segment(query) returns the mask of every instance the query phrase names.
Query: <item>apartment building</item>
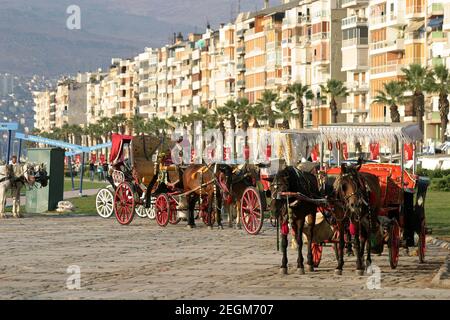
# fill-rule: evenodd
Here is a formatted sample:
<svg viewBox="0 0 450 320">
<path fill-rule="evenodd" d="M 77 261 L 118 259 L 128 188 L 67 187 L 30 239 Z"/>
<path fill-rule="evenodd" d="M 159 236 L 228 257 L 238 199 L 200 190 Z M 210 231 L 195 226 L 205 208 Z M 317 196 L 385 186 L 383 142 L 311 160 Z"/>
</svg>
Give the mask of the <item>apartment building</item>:
<svg viewBox="0 0 450 320">
<path fill-rule="evenodd" d="M 444 32 L 444 1 L 440 0 L 428 0 L 426 8 L 426 23 L 427 55 L 427 63 L 430 68 L 439 65 L 445 65 L 450 66 L 450 64 L 446 63 L 446 49 L 448 38 L 448 32 Z M 439 96 L 434 94 L 426 104 L 431 107 L 427 111 L 425 117 L 425 135 L 427 139 L 438 140 L 440 139 L 440 127 L 441 123 L 439 109 Z"/>
<path fill-rule="evenodd" d="M 86 111 L 87 99 L 87 83 L 85 75 L 79 74 L 76 79 L 65 78 L 58 82 L 55 97 L 55 127 L 60 128 L 65 124 L 72 125 L 76 125 L 85 124 L 87 121 Z"/>
<path fill-rule="evenodd" d="M 349 94 L 346 101 L 342 107 L 342 111 L 346 116 L 346 122 L 363 122 L 367 120 L 369 109 L 369 54 L 369 0 L 341 0 L 341 7 L 347 10 L 346 16 L 342 21 L 342 71 L 346 72 L 346 86 L 349 90 Z"/>
<path fill-rule="evenodd" d="M 136 78 L 135 80 L 138 97 L 137 106 L 139 109 L 139 114 L 145 117 L 154 117 L 158 113 L 158 67 L 159 49 L 145 48 L 145 52 L 140 54 L 135 58 L 136 72 Z"/>
<path fill-rule="evenodd" d="M 101 106 L 103 93 L 103 89 L 102 82 L 107 74 L 102 72 L 100 68 L 97 72 L 88 74 L 88 80 L 86 86 L 87 101 L 86 102 L 86 116 L 88 124 L 92 124 L 96 123 L 104 116 L 104 112 Z"/>
<path fill-rule="evenodd" d="M 56 101 L 55 97 L 56 93 L 53 91 L 44 91 L 42 92 L 33 92 L 33 99 L 35 104 L 34 111 L 35 112 L 34 119 L 34 127 L 39 130 L 43 132 L 50 132 L 55 126 L 55 121 Z"/>
</svg>

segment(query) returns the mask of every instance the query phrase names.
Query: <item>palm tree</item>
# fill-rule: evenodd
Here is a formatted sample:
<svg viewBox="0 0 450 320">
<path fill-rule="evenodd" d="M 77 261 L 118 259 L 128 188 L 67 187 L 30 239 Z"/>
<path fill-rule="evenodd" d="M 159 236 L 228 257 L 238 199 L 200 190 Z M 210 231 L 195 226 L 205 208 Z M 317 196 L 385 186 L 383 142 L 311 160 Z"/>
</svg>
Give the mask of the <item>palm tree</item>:
<svg viewBox="0 0 450 320">
<path fill-rule="evenodd" d="M 404 95 L 405 89 L 405 84 L 402 82 L 396 81 L 392 81 L 384 84 L 384 90 L 380 91 L 381 90 L 377 91 L 378 95 L 375 97 L 374 102 L 379 103 L 386 105 L 390 107 L 391 121 L 395 123 L 400 122 L 400 114 L 398 110 L 398 105 L 403 104 L 406 99 Z"/>
<path fill-rule="evenodd" d="M 127 121 L 127 126 L 129 127 L 130 131 L 130 132 L 134 132 L 135 135 L 138 135 L 144 132 L 145 128 L 145 122 L 144 118 L 140 115 L 139 114 L 135 114 L 132 118 Z"/>
<path fill-rule="evenodd" d="M 229 100 L 224 104 L 223 108 L 227 111 L 228 115 L 228 118 L 230 122 L 230 126 L 234 133 L 234 130 L 235 132 L 237 126 L 236 121 L 236 116 L 238 112 L 238 107 L 237 103 L 233 100 Z"/>
<path fill-rule="evenodd" d="M 332 117 L 331 118 L 331 123 L 337 123 L 337 118 L 339 113 L 336 100 L 338 98 L 343 98 L 348 96 L 348 91 L 343 82 L 339 80 L 331 79 L 327 81 L 326 85 L 320 85 L 322 93 L 330 97 L 330 104 L 329 102 Z"/>
<path fill-rule="evenodd" d="M 224 107 L 220 107 L 213 110 L 213 117 L 214 117 L 216 121 L 215 121 L 218 126 L 222 136 L 223 142 L 225 139 L 225 122 L 228 118 L 229 112 L 228 114 L 228 109 Z"/>
<path fill-rule="evenodd" d="M 447 130 L 448 123 L 449 105 L 448 95 L 450 91 L 450 73 L 448 69 L 443 65 L 436 65 L 433 69 L 436 80 L 432 87 L 432 91 L 439 94 L 439 108 L 441 123 L 441 141 L 442 143 L 446 142 L 447 138 L 446 134 Z"/>
<path fill-rule="evenodd" d="M 276 106 L 278 111 L 275 115 L 282 119 L 283 119 L 282 127 L 286 129 L 290 129 L 290 125 L 289 122 L 291 118 L 295 117 L 295 115 L 292 109 L 292 103 L 294 99 L 292 96 L 287 97 L 289 98 L 279 101 L 278 101 Z"/>
<path fill-rule="evenodd" d="M 299 124 L 299 128 L 303 129 L 304 127 L 304 104 L 303 99 L 311 100 L 315 97 L 309 86 L 305 85 L 302 85 L 302 83 L 298 82 L 295 83 L 287 87 L 287 91 L 290 95 L 295 101 L 298 113 Z"/>
<path fill-rule="evenodd" d="M 270 90 L 264 90 L 260 99 L 258 99 L 257 104 L 261 105 L 264 110 L 264 119 L 267 120 L 270 128 L 275 128 L 276 118 L 272 109 L 272 105 L 278 101 L 278 97 L 277 93 Z"/>
<path fill-rule="evenodd" d="M 257 103 L 256 104 L 250 105 L 250 106 L 247 113 L 251 118 L 253 120 L 253 124 L 252 127 L 255 128 L 259 128 L 260 126 L 258 120 L 263 118 L 264 112 L 263 106 Z"/>
<path fill-rule="evenodd" d="M 127 123 L 127 119 L 126 119 L 125 115 L 121 114 L 117 115 L 113 115 L 115 116 L 111 117 L 110 121 L 112 125 L 112 128 L 118 133 L 124 134 L 124 130 Z"/>
<path fill-rule="evenodd" d="M 434 79 L 433 74 L 425 67 L 423 67 L 419 64 L 412 64 L 407 68 L 402 68 L 402 70 L 405 74 L 405 78 L 406 88 L 407 89 L 413 92 L 412 102 L 414 112 L 418 119 L 419 126 L 422 132 L 424 132 L 424 124 L 423 119 L 425 111 L 425 97 L 424 93 L 431 90 L 433 85 Z"/>
</svg>

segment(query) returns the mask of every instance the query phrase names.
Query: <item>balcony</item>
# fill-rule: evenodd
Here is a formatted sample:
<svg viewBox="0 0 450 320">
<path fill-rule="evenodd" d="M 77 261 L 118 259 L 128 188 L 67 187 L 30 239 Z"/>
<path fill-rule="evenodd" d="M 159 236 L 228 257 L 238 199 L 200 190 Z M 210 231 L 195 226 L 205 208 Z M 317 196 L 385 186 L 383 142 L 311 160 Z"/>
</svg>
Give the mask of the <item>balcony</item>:
<svg viewBox="0 0 450 320">
<path fill-rule="evenodd" d="M 239 80 L 236 82 L 236 86 L 239 88 L 245 88 L 245 80 Z"/>
<path fill-rule="evenodd" d="M 365 7 L 369 4 L 369 0 L 341 0 L 341 8 L 352 8 Z"/>
<path fill-rule="evenodd" d="M 325 40 L 329 39 L 330 35 L 330 33 L 328 32 L 319 32 L 321 33 L 312 34 L 311 39 L 311 41 Z"/>
<path fill-rule="evenodd" d="M 389 62 L 385 65 L 372 67 L 371 70 L 371 77 L 373 78 L 377 76 L 375 75 L 380 75 L 386 73 L 394 73 L 397 75 L 403 75 L 403 73 L 401 69 L 406 66 L 401 59 L 397 61 L 393 61 Z"/>
<path fill-rule="evenodd" d="M 345 29 L 358 26 L 359 25 L 363 24 L 363 25 L 367 24 L 368 20 L 366 17 L 360 17 L 355 15 L 353 16 L 352 16 L 342 19 L 342 29 Z"/>
<path fill-rule="evenodd" d="M 342 108 L 341 109 L 342 113 L 347 114 L 364 114 L 368 113 L 368 110 L 366 110 L 364 105 L 356 106 L 355 103 L 351 102 L 349 103 L 347 102 L 342 104 Z"/>
<path fill-rule="evenodd" d="M 374 16 L 369 19 L 369 23 L 371 28 L 374 28 L 374 26 L 383 24 L 384 25 L 386 23 L 387 19 L 388 18 L 384 15 L 380 16 Z"/>
<path fill-rule="evenodd" d="M 345 71 L 368 70 L 368 47 L 362 47 L 351 46 L 347 47 L 342 47 L 342 71 L 347 72 Z"/>
<path fill-rule="evenodd" d="M 236 34 L 238 38 L 244 38 L 245 33 L 245 29 L 242 29 L 238 31 L 237 32 Z"/>
<path fill-rule="evenodd" d="M 241 46 L 236 49 L 237 54 L 241 55 L 244 54 L 245 54 L 245 46 Z"/>
<path fill-rule="evenodd" d="M 380 51 L 385 52 L 390 52 L 401 51 L 405 50 L 404 41 L 404 39 L 397 39 L 393 40 L 387 40 L 376 42 L 370 44 L 370 50 L 373 51 L 377 51 L 376 53 L 380 53 Z M 374 53 L 376 52 L 371 52 L 371 54 L 376 54 Z"/>
<path fill-rule="evenodd" d="M 445 66 L 445 62 L 444 58 L 439 57 L 435 57 L 431 59 L 431 63 L 433 67 L 440 66 Z"/>
<path fill-rule="evenodd" d="M 245 71 L 246 68 L 245 63 L 238 63 L 236 68 L 238 72 L 239 71 L 240 72 Z"/>
<path fill-rule="evenodd" d="M 297 22 L 300 24 L 309 24 L 311 23 L 311 19 L 310 15 L 307 15 L 303 16 L 299 16 Z"/>
<path fill-rule="evenodd" d="M 425 12 L 426 10 L 425 5 L 414 5 L 410 6 L 407 6 L 405 12 L 407 20 L 408 19 L 420 19 L 425 18 Z"/>
<path fill-rule="evenodd" d="M 345 84 L 348 89 L 353 92 L 368 92 L 369 90 L 369 84 L 364 82 L 355 81 L 353 82 L 346 82 L 346 84 Z"/>
<path fill-rule="evenodd" d="M 428 17 L 433 16 L 440 15 L 444 15 L 444 5 L 441 3 L 433 3 L 429 5 L 427 11 Z"/>
<path fill-rule="evenodd" d="M 360 45 L 365 46 L 369 45 L 368 44 L 368 38 L 353 38 L 351 39 L 343 40 L 342 42 L 342 46 L 343 48 L 348 47 Z"/>
<path fill-rule="evenodd" d="M 440 31 L 432 31 L 429 36 L 429 42 L 442 42 L 446 41 L 447 37 L 446 32 Z"/>
</svg>

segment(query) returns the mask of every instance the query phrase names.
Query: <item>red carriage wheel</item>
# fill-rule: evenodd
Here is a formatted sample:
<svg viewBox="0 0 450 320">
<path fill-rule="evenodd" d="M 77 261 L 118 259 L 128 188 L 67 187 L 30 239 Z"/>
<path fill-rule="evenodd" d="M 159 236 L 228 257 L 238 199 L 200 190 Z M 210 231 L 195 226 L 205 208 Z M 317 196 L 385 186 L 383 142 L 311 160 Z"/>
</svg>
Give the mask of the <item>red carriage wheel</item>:
<svg viewBox="0 0 450 320">
<path fill-rule="evenodd" d="M 425 262 L 426 244 L 426 233 L 425 220 L 424 218 L 421 224 L 421 227 L 419 235 L 418 246 L 418 252 L 420 264 Z"/>
<path fill-rule="evenodd" d="M 259 233 L 262 227 L 264 218 L 264 214 L 260 195 L 259 191 L 255 187 L 250 187 L 245 190 L 241 200 L 241 215 L 242 223 L 247 233 L 251 235 L 255 235 Z"/>
<path fill-rule="evenodd" d="M 313 265 L 315 268 L 319 267 L 321 260 L 323 250 L 323 246 L 322 246 L 319 244 L 313 242 L 311 246 L 312 252 L 313 261 Z"/>
<path fill-rule="evenodd" d="M 389 249 L 389 255 L 390 265 L 391 269 L 396 269 L 398 264 L 399 259 L 400 237 L 400 228 L 398 223 L 395 219 L 391 227 L 390 232 L 388 245 Z"/>
<path fill-rule="evenodd" d="M 157 197 L 155 204 L 156 212 L 156 221 L 159 226 L 164 227 L 169 223 L 170 209 L 170 202 L 169 198 L 166 194 L 162 194 Z"/>
<path fill-rule="evenodd" d="M 134 191 L 131 185 L 126 182 L 122 182 L 117 188 L 114 197 L 114 210 L 116 217 L 117 221 L 122 225 L 129 225 L 133 219 L 134 214 L 135 210 L 136 202 Z"/>
</svg>

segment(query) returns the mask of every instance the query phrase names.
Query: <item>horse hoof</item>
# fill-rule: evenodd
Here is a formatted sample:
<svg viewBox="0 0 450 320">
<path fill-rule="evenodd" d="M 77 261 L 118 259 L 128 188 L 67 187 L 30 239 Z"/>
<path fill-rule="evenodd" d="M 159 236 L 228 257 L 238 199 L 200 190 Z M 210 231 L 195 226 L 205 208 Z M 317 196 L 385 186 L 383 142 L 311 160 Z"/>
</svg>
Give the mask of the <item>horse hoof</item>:
<svg viewBox="0 0 450 320">
<path fill-rule="evenodd" d="M 218 228 L 218 230 L 224 230 L 224 229 L 223 225 L 219 225 Z"/>
<path fill-rule="evenodd" d="M 335 275 L 341 276 L 342 274 L 342 270 L 335 270 Z"/>
<path fill-rule="evenodd" d="M 298 274 L 301 275 L 305 275 L 305 272 L 304 268 L 298 268 Z"/>
<path fill-rule="evenodd" d="M 310 272 L 314 272 L 315 271 L 313 266 L 312 265 L 308 265 L 308 271 Z"/>
<path fill-rule="evenodd" d="M 288 273 L 288 269 L 286 268 L 280 268 L 280 274 L 283 275 L 287 275 Z"/>
<path fill-rule="evenodd" d="M 209 231 L 210 230 L 213 230 L 214 229 L 213 226 L 208 226 Z"/>
<path fill-rule="evenodd" d="M 195 228 L 195 225 L 188 225 L 187 224 L 186 229 L 191 230 Z"/>
<path fill-rule="evenodd" d="M 363 276 L 364 274 L 364 270 L 357 270 L 356 272 L 358 276 Z"/>
</svg>

